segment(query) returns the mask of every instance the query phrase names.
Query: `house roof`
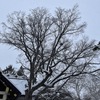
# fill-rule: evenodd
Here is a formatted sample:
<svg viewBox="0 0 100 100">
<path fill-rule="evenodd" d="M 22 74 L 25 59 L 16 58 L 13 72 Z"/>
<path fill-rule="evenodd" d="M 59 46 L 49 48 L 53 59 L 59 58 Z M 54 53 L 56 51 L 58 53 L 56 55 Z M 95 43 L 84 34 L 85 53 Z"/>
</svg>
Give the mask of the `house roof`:
<svg viewBox="0 0 100 100">
<path fill-rule="evenodd" d="M 0 73 L 0 81 L 4 83 L 5 85 L 5 86 L 9 87 L 9 91 L 11 96 L 15 96 L 13 95 L 16 94 L 16 97 L 20 95 L 21 95 L 21 93 L 18 89 L 17 87 L 16 89 L 16 87 L 4 74 L 3 75 L 1 71 Z"/>
<path fill-rule="evenodd" d="M 15 78 L 11 79 L 12 78 L 8 79 L 12 82 L 21 93 L 23 95 L 25 95 L 25 89 L 26 91 L 25 85 L 27 84 L 27 80 L 21 79 L 16 79 L 18 78 L 14 79 Z"/>
</svg>

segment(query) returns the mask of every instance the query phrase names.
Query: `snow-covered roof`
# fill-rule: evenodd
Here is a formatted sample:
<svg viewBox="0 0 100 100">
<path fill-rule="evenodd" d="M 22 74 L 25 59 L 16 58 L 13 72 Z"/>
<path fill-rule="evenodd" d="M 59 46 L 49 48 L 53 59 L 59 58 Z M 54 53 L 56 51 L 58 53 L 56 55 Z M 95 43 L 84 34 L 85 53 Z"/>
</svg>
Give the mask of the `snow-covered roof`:
<svg viewBox="0 0 100 100">
<path fill-rule="evenodd" d="M 26 88 L 25 87 L 27 83 L 27 80 L 26 80 L 21 77 L 16 77 L 12 75 L 4 74 L 3 74 L 15 87 L 20 91 L 23 96 L 25 94 L 25 90 Z"/>
<path fill-rule="evenodd" d="M 8 79 L 17 87 L 15 88 L 19 88 L 18 89 L 21 93 L 23 96 L 25 93 L 25 86 L 27 83 L 27 81 L 25 80 L 19 79 L 15 78 L 17 79 Z"/>
<path fill-rule="evenodd" d="M 16 98 L 21 95 L 21 93 L 18 88 L 7 78 L 6 75 L 5 75 L 2 72 L 0 72 L 0 84 L 2 84 L 1 86 L 2 89 L 4 89 L 8 87 L 9 90 L 8 89 L 9 97 L 8 97 L 10 100 L 14 100 L 14 98 Z M 5 86 L 2 88 L 2 86 Z M 3 84 L 2 83 L 3 83 Z M 4 90 L 3 90 L 4 91 Z"/>
</svg>

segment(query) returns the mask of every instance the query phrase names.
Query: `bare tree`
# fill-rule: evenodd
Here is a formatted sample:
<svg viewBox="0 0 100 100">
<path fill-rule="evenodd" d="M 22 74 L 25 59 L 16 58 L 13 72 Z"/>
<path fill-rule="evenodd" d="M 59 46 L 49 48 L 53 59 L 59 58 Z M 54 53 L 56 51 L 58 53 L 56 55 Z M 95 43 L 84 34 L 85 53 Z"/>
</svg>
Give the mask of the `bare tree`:
<svg viewBox="0 0 100 100">
<path fill-rule="evenodd" d="M 23 61 L 21 59 L 20 62 L 22 67 L 29 72 L 28 78 L 27 76 L 28 83 L 28 87 L 26 95 L 26 100 L 32 100 L 32 94 L 39 90 L 39 92 L 42 91 L 47 88 L 55 87 L 57 83 L 62 84 L 66 83 L 71 77 L 77 76 L 88 72 L 90 73 L 94 70 L 86 70 L 87 67 L 88 69 L 93 66 L 94 66 L 95 69 L 95 64 L 92 63 L 96 56 L 96 52 L 93 52 L 94 41 L 89 42 L 87 39 L 83 39 L 79 41 L 77 43 L 72 40 L 72 37 L 76 35 L 78 36 L 80 33 L 84 32 L 84 29 L 86 25 L 85 23 L 80 23 L 80 18 L 79 13 L 77 9 L 77 6 L 75 6 L 71 9 L 67 10 L 59 8 L 55 11 L 55 15 L 53 15 L 49 14 L 47 10 L 43 8 L 37 8 L 33 10 L 30 11 L 32 12 L 28 15 L 22 12 L 15 12 L 12 14 L 8 16 L 8 24 L 4 23 L 3 22 L 4 31 L 0 33 L 0 42 L 4 44 L 7 44 L 13 47 L 14 47 L 20 51 Z"/>
<path fill-rule="evenodd" d="M 87 99 L 92 100 L 99 100 L 100 96 L 100 71 L 96 71 L 95 73 L 84 74 L 79 76 L 73 77 L 70 81 L 69 79 L 69 83 L 68 81 L 67 84 L 63 87 L 66 88 L 69 90 L 74 90 L 72 91 L 71 91 L 73 95 L 73 98 L 76 100 L 89 100 Z"/>
<path fill-rule="evenodd" d="M 86 74 L 78 76 L 77 76 L 70 79 L 67 83 L 68 84 L 65 84 L 64 88 L 66 88 L 70 91 L 71 91 L 73 95 L 73 98 L 76 100 L 82 100 L 82 96 L 84 92 L 84 90 L 87 90 L 85 89 L 86 85 L 85 87 L 86 83 L 86 79 L 87 81 Z M 72 91 L 72 90 L 73 90 L 74 91 Z M 77 99 L 75 99 L 75 98 L 76 98 Z"/>
<path fill-rule="evenodd" d="M 91 97 L 92 100 L 99 100 L 100 98 L 100 77 L 97 71 L 95 74 L 89 75 L 89 78 L 85 87 L 86 87 L 86 90 L 88 94 L 87 93 L 88 97 Z"/>
</svg>

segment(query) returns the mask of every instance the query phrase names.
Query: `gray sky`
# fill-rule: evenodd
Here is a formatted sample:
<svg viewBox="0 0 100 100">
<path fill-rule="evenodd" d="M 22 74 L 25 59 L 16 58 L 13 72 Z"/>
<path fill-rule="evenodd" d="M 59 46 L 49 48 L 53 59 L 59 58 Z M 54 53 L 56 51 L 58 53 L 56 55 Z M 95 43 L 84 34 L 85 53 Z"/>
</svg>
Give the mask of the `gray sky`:
<svg viewBox="0 0 100 100">
<path fill-rule="evenodd" d="M 0 4 L 0 23 L 3 22 L 5 22 L 7 18 L 7 15 L 13 12 L 14 11 L 20 11 L 20 10 L 22 11 L 29 12 L 30 9 L 33 9 L 37 7 L 45 7 L 51 12 L 53 12 L 54 11 L 56 7 L 61 7 L 66 9 L 71 8 L 76 4 L 80 5 L 79 6 L 79 10 L 81 14 L 82 20 L 83 21 L 87 22 L 87 27 L 85 31 L 85 34 L 91 38 L 89 39 L 94 39 L 98 41 L 100 40 L 99 30 L 100 28 L 100 0 L 0 0 L 1 1 Z M 15 67 L 20 66 L 16 64 L 16 63 L 18 52 L 12 48 L 12 49 L 9 47 L 5 45 L 0 45 L 0 67 L 4 68 L 5 67 L 11 64 L 15 66 Z M 1 23 L 0 25 L 0 31 L 1 29 Z"/>
</svg>

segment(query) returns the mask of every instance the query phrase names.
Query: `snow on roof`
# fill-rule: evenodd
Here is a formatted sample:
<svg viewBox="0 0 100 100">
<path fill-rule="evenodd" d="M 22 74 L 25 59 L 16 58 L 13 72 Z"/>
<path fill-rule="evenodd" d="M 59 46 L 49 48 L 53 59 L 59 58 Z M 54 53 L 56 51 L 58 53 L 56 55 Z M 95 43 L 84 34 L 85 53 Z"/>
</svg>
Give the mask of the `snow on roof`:
<svg viewBox="0 0 100 100">
<path fill-rule="evenodd" d="M 3 74 L 15 87 L 20 91 L 23 96 L 25 93 L 25 89 L 26 91 L 25 85 L 27 84 L 27 80 L 26 80 L 21 77 L 15 77 L 12 75 L 7 74 Z"/>
<path fill-rule="evenodd" d="M 25 93 L 25 86 L 27 83 L 27 81 L 26 80 L 16 79 L 8 79 L 17 87 L 15 88 L 19 88 L 18 89 L 22 94 L 23 96 Z"/>
</svg>

